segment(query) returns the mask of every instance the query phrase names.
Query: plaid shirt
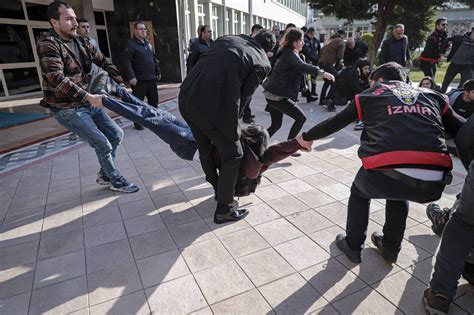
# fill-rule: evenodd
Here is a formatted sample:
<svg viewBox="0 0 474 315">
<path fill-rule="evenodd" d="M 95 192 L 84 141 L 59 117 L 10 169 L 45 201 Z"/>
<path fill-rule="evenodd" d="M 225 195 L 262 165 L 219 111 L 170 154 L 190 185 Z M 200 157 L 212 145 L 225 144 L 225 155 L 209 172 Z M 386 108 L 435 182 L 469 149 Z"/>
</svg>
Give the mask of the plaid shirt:
<svg viewBox="0 0 474 315">
<path fill-rule="evenodd" d="M 43 81 L 43 85 L 44 101 L 54 108 L 61 109 L 79 107 L 89 105 L 86 100 L 88 81 L 87 75 L 90 71 L 93 63 L 107 71 L 111 78 L 118 83 L 122 83 L 123 80 L 117 68 L 105 58 L 103 54 L 92 45 L 89 41 L 78 38 L 71 39 L 76 42 L 81 56 L 76 56 L 57 33 L 52 28 L 49 32 L 43 33 L 37 44 L 37 51 L 39 58 Z M 82 62 L 76 58 L 81 58 Z"/>
</svg>

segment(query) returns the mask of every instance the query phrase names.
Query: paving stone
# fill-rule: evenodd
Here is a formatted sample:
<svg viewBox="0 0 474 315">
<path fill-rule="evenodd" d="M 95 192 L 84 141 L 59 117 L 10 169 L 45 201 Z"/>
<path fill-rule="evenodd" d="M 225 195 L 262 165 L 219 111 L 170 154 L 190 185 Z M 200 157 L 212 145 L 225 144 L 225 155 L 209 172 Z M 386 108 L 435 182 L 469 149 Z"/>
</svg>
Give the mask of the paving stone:
<svg viewBox="0 0 474 315">
<path fill-rule="evenodd" d="M 118 206 L 111 206 L 103 208 L 97 209 L 90 212 L 84 214 L 83 218 L 84 222 L 84 227 L 87 228 L 114 222 L 122 220 L 121 214 Z"/>
<path fill-rule="evenodd" d="M 84 230 L 85 238 L 85 242 L 86 248 L 88 248 L 126 238 L 125 230 L 122 222 L 114 222 L 90 228 Z"/>
<path fill-rule="evenodd" d="M 210 306 L 215 314 L 246 314 L 244 313 L 253 314 L 274 314 L 273 310 L 258 291 L 255 289 L 236 296 Z"/>
<path fill-rule="evenodd" d="M 35 289 L 74 278 L 85 274 L 85 263 L 84 250 L 75 252 L 52 258 L 40 261 L 37 263 L 35 276 L 34 287 Z"/>
<path fill-rule="evenodd" d="M 156 207 L 152 200 L 153 199 L 147 198 L 149 199 L 144 199 L 128 203 L 124 203 L 119 205 L 121 214 L 124 219 L 130 218 L 147 214 L 155 213 L 153 212 L 156 211 Z"/>
<path fill-rule="evenodd" d="M 1 300 L 0 301 L 0 314 L 4 315 L 11 314 L 20 315 L 24 314 L 28 314 L 28 310 L 31 292 L 26 293 L 22 294 Z"/>
<path fill-rule="evenodd" d="M 33 263 L 31 264 L 23 264 L 13 267 L 6 269 L 2 268 L 0 274 L 0 299 L 4 299 L 22 293 L 31 291 L 33 283 L 34 276 L 35 264 Z"/>
<path fill-rule="evenodd" d="M 125 264 L 129 264 L 135 262 L 130 247 L 128 240 L 124 239 L 126 240 L 122 240 L 111 242 L 87 249 L 86 253 L 87 273 L 91 273 L 110 267 Z"/>
<path fill-rule="evenodd" d="M 271 305 L 277 314 L 297 314 L 310 313 L 327 305 L 329 303 L 297 273 L 296 273 L 283 278 L 265 285 L 259 288 L 260 291 L 265 298 Z"/>
<path fill-rule="evenodd" d="M 33 208 L 41 207 L 46 205 L 46 201 L 47 195 L 45 194 L 46 195 L 21 198 L 12 200 L 9 211 L 20 211 Z"/>
<path fill-rule="evenodd" d="M 304 236 L 281 244 L 277 246 L 275 246 L 275 250 L 295 269 L 299 271 L 321 262 L 330 258 L 330 255 L 314 242 L 306 236 Z"/>
<path fill-rule="evenodd" d="M 330 196 L 331 197 L 337 200 L 340 200 L 349 198 L 350 194 L 350 187 L 347 186 L 340 183 L 338 183 L 328 186 L 320 187 L 319 189 Z"/>
<path fill-rule="evenodd" d="M 264 176 L 268 178 L 269 180 L 275 184 L 281 183 L 290 180 L 295 179 L 295 176 L 284 170 L 280 169 L 278 170 L 270 170 L 267 172 L 265 172 Z"/>
<path fill-rule="evenodd" d="M 401 311 L 396 309 L 391 303 L 378 293 L 376 291 L 369 288 L 366 288 L 332 304 L 341 314 L 355 314 L 353 313 L 362 314 L 403 314 Z"/>
<path fill-rule="evenodd" d="M 165 229 L 160 230 L 144 234 L 131 238 L 130 237 L 130 242 L 133 252 L 135 259 L 139 259 L 162 253 L 169 251 L 176 248 L 176 246 L 168 231 Z"/>
<path fill-rule="evenodd" d="M 153 214 L 136 217 L 125 220 L 124 222 L 128 236 L 131 237 L 158 230 L 166 228 L 165 227 L 164 223 L 161 217 L 158 213 L 153 213 Z"/>
<path fill-rule="evenodd" d="M 168 252 L 148 257 L 137 261 L 138 269 L 145 288 L 148 288 L 154 285 L 180 277 L 184 276 L 190 273 L 188 268 L 183 258 L 178 250 L 173 250 Z"/>
<path fill-rule="evenodd" d="M 299 200 L 292 196 L 288 196 L 281 198 L 272 200 L 268 202 L 269 207 L 270 206 L 277 212 L 282 216 L 286 216 L 307 210 L 310 207 L 305 204 Z"/>
<path fill-rule="evenodd" d="M 48 237 L 81 229 L 83 228 L 82 212 L 80 206 L 74 203 L 71 203 L 70 206 L 64 206 L 64 208 L 54 208 L 45 212 L 45 216 L 43 224 L 42 233 L 42 237 Z"/>
<path fill-rule="evenodd" d="M 326 229 L 307 235 L 325 250 L 330 253 L 333 257 L 341 255 L 342 253 L 335 244 L 335 239 L 337 235 L 346 232 L 339 226 L 335 225 Z"/>
<path fill-rule="evenodd" d="M 224 235 L 220 237 L 221 241 L 230 253 L 236 258 L 240 257 L 256 252 L 260 251 L 271 246 L 252 228 L 248 228 L 234 233 Z"/>
<path fill-rule="evenodd" d="M 101 270 L 87 275 L 89 298 L 89 302 L 91 306 L 122 296 L 138 291 L 142 289 L 137 269 L 135 263 L 131 264 L 116 266 Z"/>
<path fill-rule="evenodd" d="M 410 242 L 423 249 L 431 253 L 431 254 L 435 254 L 440 243 L 441 238 L 433 233 L 433 231 L 428 227 L 421 224 L 407 229 L 406 228 L 404 238 Z"/>
<path fill-rule="evenodd" d="M 402 271 L 390 276 L 375 284 L 373 286 L 380 294 L 390 301 L 406 314 L 421 314 L 425 313 L 425 308 L 422 299 L 423 293 L 426 288 L 425 284 L 413 277 L 408 273 L 402 270 Z"/>
<path fill-rule="evenodd" d="M 203 220 L 199 220 L 193 222 L 170 228 L 169 231 L 179 248 L 180 247 L 184 247 L 189 245 L 195 243 L 209 239 L 215 237 L 215 236 Z"/>
<path fill-rule="evenodd" d="M 23 222 L 18 222 L 14 224 L 4 225 L 0 230 L 0 247 L 7 247 L 19 244 L 33 241 L 39 239 L 43 223 L 42 213 L 31 217 Z M 2 219 L 1 215 L 0 219 Z"/>
<path fill-rule="evenodd" d="M 278 254 L 274 249 L 271 248 L 237 259 L 237 261 L 242 268 L 256 286 L 260 286 L 295 272 L 295 270 L 281 257 Z"/>
<path fill-rule="evenodd" d="M 280 216 L 279 214 L 266 204 L 262 203 L 262 204 L 253 205 L 253 206 L 246 207 L 249 211 L 249 213 L 245 219 L 249 224 L 253 226 L 273 220 L 279 218 Z"/>
<path fill-rule="evenodd" d="M 182 255 L 186 261 L 190 269 L 193 273 L 198 271 L 219 265 L 223 264 L 227 261 L 232 260 L 232 257 L 227 251 L 217 238 L 213 238 L 196 244 L 191 245 L 187 247 L 182 250 Z"/>
<path fill-rule="evenodd" d="M 310 207 L 313 208 L 319 207 L 334 202 L 335 200 L 326 194 L 317 189 L 312 189 L 314 190 L 311 190 L 296 194 L 295 197 L 297 198 L 303 202 Z"/>
<path fill-rule="evenodd" d="M 111 314 L 139 314 L 141 315 L 150 314 L 150 310 L 146 299 L 144 291 L 139 291 L 129 295 L 123 296 L 94 306 L 90 308 L 90 315 Z"/>
<path fill-rule="evenodd" d="M 59 236 L 54 236 L 41 239 L 39 251 L 38 256 L 38 260 L 42 260 L 62 255 L 80 250 L 84 248 L 84 243 L 83 230 L 78 230 L 70 232 L 64 233 Z"/>
<path fill-rule="evenodd" d="M 276 185 L 271 185 L 264 187 L 260 187 L 260 188 L 256 190 L 255 194 L 261 199 L 264 201 L 268 201 L 289 195 L 289 193 L 283 190 L 283 189 Z"/>
<path fill-rule="evenodd" d="M 88 306 L 86 276 L 81 277 L 62 282 L 36 290 L 32 294 L 30 308 L 30 314 L 61 314 L 70 313 L 77 310 L 80 310 Z"/>
<path fill-rule="evenodd" d="M 213 219 L 214 218 L 210 217 L 203 220 L 206 222 L 206 223 L 217 236 L 221 236 L 227 234 L 242 230 L 250 227 L 250 226 L 245 220 L 241 220 L 234 222 L 227 222 L 222 224 L 218 224 L 214 223 Z"/>
<path fill-rule="evenodd" d="M 264 223 L 255 227 L 255 229 L 270 245 L 274 246 L 292 239 L 294 239 L 303 235 L 301 231 L 296 228 L 284 218 L 280 218 L 269 222 Z"/>
<path fill-rule="evenodd" d="M 37 250 L 39 241 L 36 240 L 31 242 L 25 243 L 4 248 L 0 248 L 0 270 L 5 270 L 19 266 L 28 264 L 34 262 L 36 259 Z"/>
<path fill-rule="evenodd" d="M 313 210 L 309 210 L 307 211 L 299 212 L 289 216 L 286 219 L 304 233 L 309 234 L 317 231 L 322 230 L 334 225 L 334 223 L 327 219 L 323 216 L 317 212 Z"/>
<path fill-rule="evenodd" d="M 196 282 L 192 276 L 190 275 L 180 278 L 149 288 L 145 290 L 150 307 L 152 312 L 159 314 L 173 314 L 190 313 L 208 306 Z"/>
<path fill-rule="evenodd" d="M 175 207 L 175 208 L 162 211 L 160 214 L 163 220 L 167 227 L 175 226 L 187 223 L 201 219 L 201 218 L 194 208 L 191 203 L 185 203 L 180 206 Z"/>
<path fill-rule="evenodd" d="M 337 259 L 359 277 L 368 284 L 372 284 L 381 280 L 384 278 L 401 270 L 399 266 L 387 264 L 380 254 L 378 253 L 376 249 L 370 247 L 366 247 L 362 252 L 362 263 L 358 264 L 353 263 L 344 255 L 338 256 Z"/>
<path fill-rule="evenodd" d="M 313 189 L 313 187 L 300 179 L 294 179 L 285 182 L 279 183 L 278 186 L 283 189 L 287 192 L 291 194 L 295 194 L 299 193 Z"/>
<path fill-rule="evenodd" d="M 195 273 L 194 275 L 197 282 L 208 302 L 208 303 L 213 304 L 249 290 L 254 287 L 243 271 L 240 268 L 233 260 L 227 263 Z"/>
<path fill-rule="evenodd" d="M 301 271 L 301 275 L 327 300 L 332 303 L 358 291 L 367 286 L 364 282 L 335 259 L 333 258 Z"/>
</svg>

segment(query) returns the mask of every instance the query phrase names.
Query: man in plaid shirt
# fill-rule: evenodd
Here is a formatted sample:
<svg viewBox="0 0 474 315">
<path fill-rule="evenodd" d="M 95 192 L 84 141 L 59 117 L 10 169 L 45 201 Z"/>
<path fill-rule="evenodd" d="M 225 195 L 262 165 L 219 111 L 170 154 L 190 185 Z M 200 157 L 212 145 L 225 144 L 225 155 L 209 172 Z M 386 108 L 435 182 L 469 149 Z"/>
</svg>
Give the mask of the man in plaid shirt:
<svg viewBox="0 0 474 315">
<path fill-rule="evenodd" d="M 126 180 L 117 169 L 114 162 L 117 149 L 123 137 L 123 130 L 101 109 L 103 96 L 88 93 L 88 75 L 93 63 L 107 71 L 114 81 L 121 84 L 123 80 L 115 66 L 106 60 L 102 53 L 86 40 L 79 37 L 77 33 L 78 25 L 74 11 L 66 2 L 56 1 L 47 6 L 48 19 L 52 27 L 48 32 L 43 34 L 36 45 L 42 72 L 44 97 L 43 102 L 48 104 L 58 122 L 65 127 L 78 135 L 87 142 L 96 152 L 101 167 L 98 173 L 97 184 L 109 186 L 111 190 L 129 193 L 135 192 L 139 190 L 138 186 Z"/>
</svg>

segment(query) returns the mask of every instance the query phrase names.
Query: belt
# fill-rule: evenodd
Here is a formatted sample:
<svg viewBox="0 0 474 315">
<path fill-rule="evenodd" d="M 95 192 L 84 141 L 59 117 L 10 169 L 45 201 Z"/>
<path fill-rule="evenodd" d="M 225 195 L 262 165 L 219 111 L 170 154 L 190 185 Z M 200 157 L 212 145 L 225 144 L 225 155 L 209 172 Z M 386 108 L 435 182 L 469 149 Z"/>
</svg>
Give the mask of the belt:
<svg viewBox="0 0 474 315">
<path fill-rule="evenodd" d="M 414 178 L 399 172 L 392 170 L 376 170 L 387 176 L 396 180 L 401 181 L 409 185 L 417 188 L 426 189 L 431 189 L 438 188 L 442 185 L 449 185 L 452 181 L 453 177 L 451 172 L 445 172 L 444 176 L 442 181 L 426 181 L 419 179 Z"/>
</svg>

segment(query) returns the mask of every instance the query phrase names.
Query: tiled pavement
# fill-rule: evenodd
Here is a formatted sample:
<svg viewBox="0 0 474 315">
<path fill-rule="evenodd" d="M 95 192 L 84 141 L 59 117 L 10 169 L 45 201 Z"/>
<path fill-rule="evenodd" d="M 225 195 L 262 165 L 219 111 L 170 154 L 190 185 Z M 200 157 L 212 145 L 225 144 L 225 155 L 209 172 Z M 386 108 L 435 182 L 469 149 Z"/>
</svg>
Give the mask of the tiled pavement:
<svg viewBox="0 0 474 315">
<path fill-rule="evenodd" d="M 335 236 L 344 229 L 350 184 L 360 165 L 357 155 L 358 133 L 350 126 L 334 135 L 316 142 L 312 153 L 282 161 L 268 171 L 255 195 L 240 199 L 240 204 L 249 206 L 250 214 L 245 221 L 218 226 L 212 223 L 214 204 L 211 187 L 204 180 L 198 163 L 179 160 L 162 141 L 149 131 L 126 130 L 124 142 L 117 157 L 117 164 L 124 175 L 141 186 L 140 192 L 128 195 L 115 193 L 94 184 L 98 164 L 94 152 L 85 145 L 0 179 L 0 314 L 48 313 L 103 314 L 146 314 L 152 312 L 163 314 L 193 313 L 198 314 L 244 313 L 255 314 L 273 313 L 284 314 L 313 313 L 336 314 L 364 313 L 383 314 L 424 314 L 421 301 L 422 292 L 429 281 L 439 238 L 432 233 L 424 213 L 425 205 L 411 204 L 405 240 L 398 264 L 388 266 L 369 244 L 364 251 L 362 264 L 354 265 L 342 256 L 333 243 Z M 452 313 L 474 313 L 474 290 L 462 280 Z M 443 206 L 450 206 L 462 185 L 464 172 L 456 160 L 455 180 L 440 200 Z M 373 201 L 369 232 L 380 230 L 384 220 L 383 201 Z M 328 115 L 320 106 L 302 103 L 309 117 L 304 130 Z M 267 126 L 270 118 L 263 110 L 264 98 L 259 91 L 251 104 L 258 121 Z M 275 136 L 283 140 L 289 129 L 291 119 L 285 118 L 285 127 Z"/>
</svg>

